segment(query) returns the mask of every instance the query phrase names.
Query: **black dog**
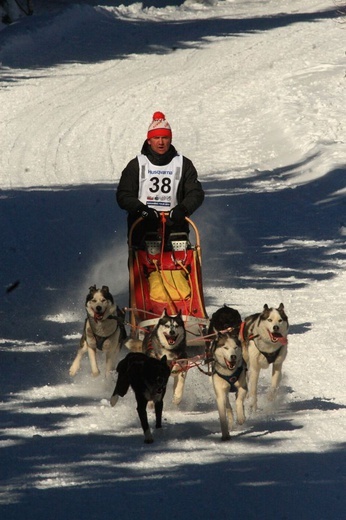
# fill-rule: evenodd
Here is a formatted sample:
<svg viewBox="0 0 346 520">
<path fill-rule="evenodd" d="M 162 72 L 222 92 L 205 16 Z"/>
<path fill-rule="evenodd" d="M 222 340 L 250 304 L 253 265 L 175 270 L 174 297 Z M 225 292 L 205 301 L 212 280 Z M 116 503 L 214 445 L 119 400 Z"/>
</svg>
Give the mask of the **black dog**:
<svg viewBox="0 0 346 520">
<path fill-rule="evenodd" d="M 209 324 L 208 331 L 208 336 L 212 337 L 214 334 L 216 338 L 220 332 L 221 333 L 226 334 L 234 338 L 238 338 L 242 321 L 240 314 L 237 310 L 224 304 L 224 306 L 220 308 L 212 314 Z M 209 344 L 206 348 L 206 360 L 208 361 L 212 360 L 213 356 L 211 346 L 211 339 Z"/>
<path fill-rule="evenodd" d="M 218 332 L 228 333 L 234 336 L 238 336 L 240 328 L 242 321 L 241 317 L 239 313 L 236 309 L 229 307 L 226 304 L 213 313 L 209 323 L 208 334 L 212 334 Z"/>
<path fill-rule="evenodd" d="M 134 352 L 127 355 L 117 366 L 118 378 L 113 394 L 110 401 L 111 405 L 115 406 L 119 397 L 123 397 L 127 392 L 130 386 L 134 391 L 137 403 L 137 411 L 143 430 L 145 443 L 152 443 L 153 439 L 148 422 L 147 412 L 146 408 L 149 401 L 153 401 L 155 406 L 156 428 L 162 428 L 162 422 L 163 400 L 166 390 L 167 383 L 170 375 L 170 370 L 167 364 L 167 359 L 165 355 L 159 360 L 138 352 Z"/>
</svg>

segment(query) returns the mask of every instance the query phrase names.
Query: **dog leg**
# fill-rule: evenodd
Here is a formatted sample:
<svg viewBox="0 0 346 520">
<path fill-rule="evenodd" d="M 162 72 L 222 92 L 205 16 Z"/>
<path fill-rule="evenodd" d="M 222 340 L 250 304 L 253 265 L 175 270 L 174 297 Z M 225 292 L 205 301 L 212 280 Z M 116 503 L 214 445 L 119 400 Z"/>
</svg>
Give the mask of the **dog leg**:
<svg viewBox="0 0 346 520">
<path fill-rule="evenodd" d="M 154 442 L 149 425 L 148 420 L 146 406 L 147 408 L 147 402 L 145 398 L 141 394 L 137 393 L 136 395 L 137 405 L 137 411 L 141 424 L 144 434 L 144 442 L 148 444 Z"/>
<path fill-rule="evenodd" d="M 226 409 L 228 426 L 229 430 L 232 430 L 233 428 L 234 422 L 234 418 L 232 408 L 229 399 L 229 394 L 227 394 L 226 397 Z"/>
<path fill-rule="evenodd" d="M 119 397 L 124 397 L 127 393 L 130 386 L 130 382 L 127 361 L 126 363 L 126 358 L 119 363 L 118 368 L 118 377 L 114 391 L 111 397 L 110 402 L 111 406 L 114 407 L 118 401 Z"/>
<path fill-rule="evenodd" d="M 115 394 L 114 393 L 111 397 L 110 402 L 111 406 L 114 407 L 118 401 L 119 397 L 119 395 Z"/>
<path fill-rule="evenodd" d="M 281 347 L 279 355 L 273 364 L 272 370 L 271 387 L 268 394 L 268 399 L 272 401 L 275 399 L 279 388 L 282 377 L 282 367 L 283 363 L 286 358 L 287 354 L 287 344 Z"/>
<path fill-rule="evenodd" d="M 155 411 L 156 425 L 155 425 L 157 429 L 160 428 L 162 428 L 162 421 L 163 403 L 163 399 L 162 399 L 159 401 L 155 402 Z"/>
<path fill-rule="evenodd" d="M 88 349 L 87 343 L 84 341 L 77 351 L 77 354 L 69 370 L 69 373 L 71 377 L 75 376 L 79 369 L 81 364 L 81 360 L 84 354 Z"/>
<path fill-rule="evenodd" d="M 248 395 L 250 410 L 254 412 L 258 411 L 257 410 L 257 394 L 258 382 L 260 371 L 259 367 L 250 366 L 249 373 L 249 381 L 248 379 L 249 387 L 249 391 Z"/>
<path fill-rule="evenodd" d="M 100 372 L 97 364 L 96 351 L 96 349 L 92 348 L 89 345 L 88 350 L 88 354 L 91 367 L 92 375 L 95 377 L 99 376 Z"/>
<path fill-rule="evenodd" d="M 249 406 L 251 412 L 257 412 L 257 397 L 258 381 L 260 373 L 261 368 L 259 364 L 259 358 L 260 354 L 258 350 L 253 341 L 250 341 L 248 347 L 248 370 L 247 375 L 249 390 L 248 394 Z"/>
<path fill-rule="evenodd" d="M 179 405 L 182 399 L 184 390 L 186 374 L 185 372 L 181 372 L 176 375 L 172 376 L 174 377 L 173 392 L 173 398 L 172 402 L 176 405 Z"/>
<path fill-rule="evenodd" d="M 106 354 L 106 359 L 105 368 L 106 366 L 105 375 L 107 380 L 110 376 L 111 372 L 115 369 L 116 362 L 120 349 L 119 339 L 120 335 L 120 329 L 117 329 L 115 333 L 109 338 L 104 342 L 103 349 Z"/>
<path fill-rule="evenodd" d="M 245 422 L 244 403 L 247 393 L 246 380 L 246 376 L 244 372 L 244 375 L 242 374 L 238 381 L 237 385 L 239 384 L 236 395 L 236 406 L 237 420 L 238 424 L 242 425 Z"/>
<path fill-rule="evenodd" d="M 271 387 L 270 388 L 267 396 L 269 401 L 274 401 L 276 398 L 280 383 L 282 376 L 282 364 L 275 364 L 274 362 L 272 369 Z"/>
<path fill-rule="evenodd" d="M 221 430 L 222 437 L 222 441 L 226 441 L 230 439 L 229 426 L 229 420 L 232 424 L 233 420 L 233 416 L 231 408 L 229 401 L 229 384 L 225 381 L 220 378 L 216 373 L 212 378 L 218 411 Z"/>
</svg>

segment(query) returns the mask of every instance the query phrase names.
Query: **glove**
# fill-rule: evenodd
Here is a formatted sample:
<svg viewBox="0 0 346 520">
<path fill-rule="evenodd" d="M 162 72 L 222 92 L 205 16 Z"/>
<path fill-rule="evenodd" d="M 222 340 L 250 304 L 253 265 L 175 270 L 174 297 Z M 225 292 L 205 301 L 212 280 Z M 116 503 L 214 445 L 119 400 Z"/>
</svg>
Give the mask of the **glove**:
<svg viewBox="0 0 346 520">
<path fill-rule="evenodd" d="M 169 214 L 169 218 L 172 223 L 173 224 L 180 225 L 184 223 L 187 212 L 183 205 L 177 205 L 171 210 Z"/>
<path fill-rule="evenodd" d="M 153 222 L 157 220 L 159 220 L 159 215 L 157 211 L 152 208 L 148 207 L 149 206 L 144 206 L 140 213 L 141 217 L 147 220 L 148 221 Z"/>
</svg>

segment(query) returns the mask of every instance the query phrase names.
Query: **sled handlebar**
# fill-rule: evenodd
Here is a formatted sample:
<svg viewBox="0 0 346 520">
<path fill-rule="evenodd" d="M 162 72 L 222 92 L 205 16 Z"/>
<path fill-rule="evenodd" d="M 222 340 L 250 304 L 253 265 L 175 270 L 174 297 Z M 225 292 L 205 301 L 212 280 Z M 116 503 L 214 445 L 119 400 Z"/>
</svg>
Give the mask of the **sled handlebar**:
<svg viewBox="0 0 346 520">
<path fill-rule="evenodd" d="M 185 221 L 191 226 L 195 234 L 195 245 L 196 249 L 200 250 L 200 235 L 198 229 L 196 225 L 189 217 L 185 217 Z M 142 217 L 139 217 L 132 225 L 130 229 L 128 239 L 128 243 L 129 247 L 132 247 L 132 237 L 134 230 L 138 224 L 144 220 L 146 220 Z M 161 212 L 160 215 L 160 220 L 163 224 L 165 221 L 165 217 L 166 217 L 170 214 L 167 212 Z"/>
</svg>

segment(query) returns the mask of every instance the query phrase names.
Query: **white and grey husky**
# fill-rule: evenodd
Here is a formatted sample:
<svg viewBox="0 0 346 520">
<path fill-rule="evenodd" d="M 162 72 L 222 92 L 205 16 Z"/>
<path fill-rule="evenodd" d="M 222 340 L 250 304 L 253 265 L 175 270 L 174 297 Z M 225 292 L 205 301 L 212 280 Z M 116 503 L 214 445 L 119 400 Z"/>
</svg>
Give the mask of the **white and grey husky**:
<svg viewBox="0 0 346 520">
<path fill-rule="evenodd" d="M 121 346 L 121 340 L 126 335 L 122 311 L 115 305 L 113 297 L 109 291 L 108 286 L 103 286 L 98 290 L 95 285 L 90 287 L 86 299 L 85 306 L 87 313 L 79 348 L 76 356 L 69 370 L 70 375 L 74 376 L 80 368 L 81 360 L 84 353 L 88 352 L 93 377 L 99 376 L 100 372 L 98 367 L 96 354 L 97 350 L 105 352 L 106 356 L 106 377 L 109 377 L 111 371 L 115 369 L 115 365 Z"/>
<path fill-rule="evenodd" d="M 248 376 L 250 407 L 253 411 L 257 411 L 257 389 L 260 370 L 266 369 L 272 364 L 272 370 L 271 385 L 268 397 L 271 400 L 275 399 L 282 375 L 282 366 L 287 354 L 287 337 L 289 325 L 287 316 L 284 310 L 284 305 L 281 303 L 278 308 L 269 307 L 265 304 L 262 312 L 247 317 L 244 321 L 244 327 L 241 334 L 243 350 L 243 356 L 248 366 Z"/>
<path fill-rule="evenodd" d="M 244 401 L 247 394 L 246 371 L 246 366 L 243 360 L 241 344 L 237 336 L 227 333 L 219 333 L 211 346 L 211 353 L 213 357 L 212 366 L 212 380 L 216 398 L 221 428 L 222 440 L 225 441 L 230 438 L 229 430 L 233 428 L 234 420 L 231 405 L 229 399 L 230 392 L 235 392 L 236 397 L 235 401 L 236 405 L 237 420 L 238 424 L 243 424 L 245 420 L 244 407 Z"/>
</svg>

